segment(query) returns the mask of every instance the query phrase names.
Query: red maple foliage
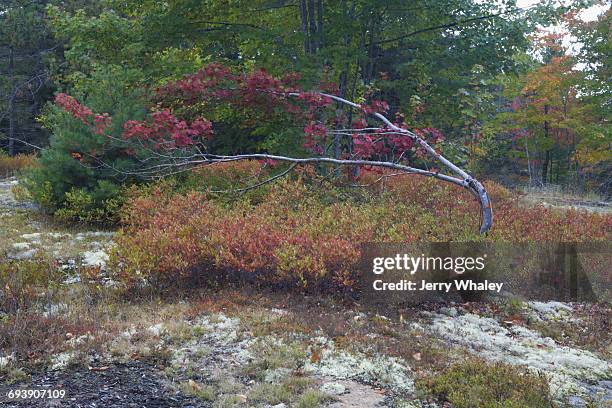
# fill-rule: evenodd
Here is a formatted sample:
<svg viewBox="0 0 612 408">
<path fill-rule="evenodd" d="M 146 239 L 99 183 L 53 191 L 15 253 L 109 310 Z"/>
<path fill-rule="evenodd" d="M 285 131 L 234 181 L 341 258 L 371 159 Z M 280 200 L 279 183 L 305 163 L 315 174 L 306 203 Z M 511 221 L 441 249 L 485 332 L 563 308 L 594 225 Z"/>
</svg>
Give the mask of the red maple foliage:
<svg viewBox="0 0 612 408">
<path fill-rule="evenodd" d="M 236 73 L 230 68 L 219 63 L 213 63 L 205 66 L 197 72 L 155 89 L 151 96 L 152 108 L 144 120 L 129 120 L 123 124 L 123 138 L 127 141 L 137 141 L 154 149 L 172 149 L 192 146 L 210 141 L 214 136 L 213 123 L 201 115 L 192 116 L 202 107 L 228 106 L 247 112 L 243 115 L 246 123 L 256 124 L 258 120 L 275 120 L 280 115 L 290 115 L 291 123 L 304 123 L 303 146 L 316 154 L 323 154 L 327 149 L 329 131 L 341 128 L 346 117 L 329 107 L 334 104 L 333 99 L 321 92 L 302 90 L 298 85 L 300 73 L 290 72 L 278 78 L 261 69 L 246 73 Z M 356 112 L 352 125 L 353 129 L 347 134 L 352 145 L 351 158 L 368 159 L 381 156 L 405 159 L 414 151 L 417 157 L 423 157 L 425 152 L 414 144 L 414 140 L 408 135 L 395 132 L 388 128 L 370 124 L 371 116 L 377 113 L 384 114 L 390 110 L 388 102 L 375 99 L 361 105 L 361 109 Z M 56 104 L 84 123 L 89 125 L 96 134 L 104 134 L 113 122 L 109 113 L 94 114 L 91 109 L 81 104 L 74 98 L 65 94 L 57 94 Z M 434 144 L 443 140 L 442 134 L 435 128 L 413 129 L 417 135 Z M 319 87 L 328 92 L 337 92 L 337 87 L 325 75 Z M 398 126 L 407 129 L 407 124 L 402 121 Z M 190 114 L 184 114 L 190 109 Z"/>
</svg>

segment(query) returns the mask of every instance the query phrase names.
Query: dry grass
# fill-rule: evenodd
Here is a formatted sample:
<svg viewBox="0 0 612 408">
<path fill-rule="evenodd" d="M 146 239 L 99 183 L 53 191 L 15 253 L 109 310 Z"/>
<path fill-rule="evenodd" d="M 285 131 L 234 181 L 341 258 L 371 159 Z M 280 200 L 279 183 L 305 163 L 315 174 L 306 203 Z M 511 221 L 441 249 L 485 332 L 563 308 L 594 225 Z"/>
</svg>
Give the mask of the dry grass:
<svg viewBox="0 0 612 408">
<path fill-rule="evenodd" d="M 14 174 L 18 171 L 31 166 L 35 165 L 36 161 L 36 154 L 18 154 L 14 156 L 9 156 L 2 152 L 0 152 L 0 177 L 8 177 Z"/>
</svg>

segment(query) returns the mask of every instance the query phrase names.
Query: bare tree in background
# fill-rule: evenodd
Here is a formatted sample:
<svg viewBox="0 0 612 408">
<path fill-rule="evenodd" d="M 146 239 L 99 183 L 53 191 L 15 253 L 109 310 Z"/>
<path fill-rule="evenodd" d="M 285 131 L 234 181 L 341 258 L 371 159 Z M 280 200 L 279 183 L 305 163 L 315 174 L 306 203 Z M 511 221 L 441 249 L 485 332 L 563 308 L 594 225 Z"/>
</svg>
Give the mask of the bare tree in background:
<svg viewBox="0 0 612 408">
<path fill-rule="evenodd" d="M 30 150 L 37 145 L 46 134 L 36 121 L 36 117 L 44 103 L 52 95 L 45 60 L 56 48 L 43 20 L 46 1 L 13 0 L 4 2 L 0 9 L 0 147 L 4 147 L 11 156 L 19 151 Z"/>
</svg>

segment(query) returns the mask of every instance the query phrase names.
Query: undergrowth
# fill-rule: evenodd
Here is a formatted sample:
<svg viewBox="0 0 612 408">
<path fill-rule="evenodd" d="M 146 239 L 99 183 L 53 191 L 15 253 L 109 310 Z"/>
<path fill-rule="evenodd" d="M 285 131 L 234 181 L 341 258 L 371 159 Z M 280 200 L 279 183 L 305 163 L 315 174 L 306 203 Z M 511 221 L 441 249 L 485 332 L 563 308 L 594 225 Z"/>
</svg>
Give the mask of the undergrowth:
<svg viewBox="0 0 612 408">
<path fill-rule="evenodd" d="M 0 151 L 0 177 L 6 177 L 14 175 L 18 171 L 34 165 L 36 161 L 36 155 L 32 154 L 18 154 L 14 156 L 10 156 Z"/>
<path fill-rule="evenodd" d="M 554 406 L 549 395 L 549 387 L 545 376 L 531 373 L 525 369 L 501 363 L 490 364 L 482 360 L 470 359 L 464 362 L 455 364 L 442 372 L 416 381 L 416 386 L 419 391 L 427 395 L 432 395 L 441 402 L 449 403 L 456 408 L 495 408 L 499 407 L 514 408 L 550 408 Z"/>
<path fill-rule="evenodd" d="M 240 273 L 274 284 L 281 282 L 308 288 L 330 286 L 351 289 L 354 285 L 362 243 L 373 242 L 406 243 L 436 241 L 605 241 L 612 237 L 612 216 L 570 210 L 561 212 L 541 207 L 523 208 L 518 205 L 519 197 L 497 184 L 489 183 L 487 187 L 494 203 L 495 225 L 486 238 L 478 234 L 479 220 L 479 204 L 466 190 L 431 179 L 414 176 L 392 177 L 376 184 L 379 173 L 364 172 L 356 183 L 367 186 L 360 188 L 342 186 L 320 175 L 311 168 L 303 169 L 292 176 L 256 189 L 224 194 L 211 192 L 209 180 L 226 180 L 225 190 L 236 190 L 239 173 L 243 179 L 256 180 L 261 171 L 259 163 L 224 164 L 196 172 L 192 177 L 192 190 L 178 193 L 170 181 L 133 190 L 124 218 L 124 228 L 116 238 L 117 244 L 112 263 L 121 281 L 130 288 L 144 284 L 163 289 L 196 278 L 205 282 L 223 273 Z M 197 192 L 197 179 L 201 185 Z"/>
</svg>

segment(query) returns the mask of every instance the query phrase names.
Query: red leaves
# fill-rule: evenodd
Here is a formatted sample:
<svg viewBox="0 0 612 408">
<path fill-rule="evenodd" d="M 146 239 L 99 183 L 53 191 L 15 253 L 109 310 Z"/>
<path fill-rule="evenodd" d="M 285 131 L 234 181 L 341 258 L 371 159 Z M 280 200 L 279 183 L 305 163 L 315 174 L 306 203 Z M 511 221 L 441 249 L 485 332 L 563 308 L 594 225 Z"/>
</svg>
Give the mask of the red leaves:
<svg viewBox="0 0 612 408">
<path fill-rule="evenodd" d="M 112 119 L 108 113 L 96 114 L 88 107 L 81 104 L 73 97 L 63 93 L 56 94 L 55 103 L 76 118 L 93 129 L 96 134 L 101 135 L 105 133 L 108 128 L 112 125 Z"/>
<path fill-rule="evenodd" d="M 96 114 L 94 117 L 95 134 L 101 135 L 104 134 L 107 128 L 109 128 L 112 124 L 112 119 L 107 112 L 102 114 Z"/>
<path fill-rule="evenodd" d="M 415 151 L 417 157 L 425 157 L 427 152 L 419 145 L 415 145 L 415 140 L 411 135 L 404 133 L 400 133 L 387 128 L 382 128 L 369 133 L 356 133 L 352 135 L 353 145 L 353 153 L 357 156 L 363 159 L 368 159 L 378 155 L 393 155 L 393 160 L 406 157 L 406 153 L 410 151 Z M 444 138 L 441 132 L 433 128 L 427 128 L 423 129 L 415 129 L 414 133 L 419 137 L 426 140 L 431 145 L 441 142 Z M 357 124 L 364 127 L 363 123 L 358 122 Z"/>
<path fill-rule="evenodd" d="M 353 134 L 353 153 L 358 156 L 362 158 L 369 158 L 375 154 L 380 148 L 381 144 L 380 142 L 375 145 L 374 139 L 368 134 L 362 134 L 364 135 L 357 134 Z"/>
<path fill-rule="evenodd" d="M 270 168 L 274 168 L 280 163 L 276 160 L 270 159 L 264 159 L 266 160 L 260 160 L 261 164 Z"/>
<path fill-rule="evenodd" d="M 83 105 L 79 104 L 77 100 L 73 97 L 63 93 L 56 94 L 55 102 L 58 106 L 62 107 L 65 111 L 71 114 L 76 118 L 80 120 L 84 123 L 89 124 L 89 120 L 93 113 L 91 109 Z"/>
<path fill-rule="evenodd" d="M 364 113 L 368 114 L 379 113 L 383 114 L 388 112 L 389 108 L 389 104 L 385 101 L 379 100 L 372 100 L 369 105 L 367 104 L 362 105 L 361 107 Z"/>
<path fill-rule="evenodd" d="M 305 134 L 312 136 L 316 136 L 321 137 L 325 136 L 327 133 L 327 128 L 322 124 L 313 122 L 309 122 L 305 127 L 304 130 Z"/>
<path fill-rule="evenodd" d="M 411 149 L 414 143 L 413 139 L 407 135 L 391 135 L 388 139 L 390 144 L 396 150 L 401 153 L 405 152 Z"/>
<path fill-rule="evenodd" d="M 259 122 L 268 121 L 273 123 L 304 124 L 303 146 L 318 154 L 325 153 L 328 130 L 344 127 L 346 115 L 328 108 L 335 103 L 333 99 L 317 91 L 311 92 L 302 91 L 297 85 L 301 75 L 292 71 L 279 78 L 262 69 L 246 73 L 234 73 L 230 68 L 218 63 L 205 66 L 196 73 L 168 83 L 157 90 L 153 98 L 155 109 L 143 120 L 129 120 L 123 124 L 123 139 L 149 143 L 155 149 L 166 149 L 181 148 L 204 142 L 213 137 L 212 121 L 200 116 L 191 121 L 181 116 L 179 112 L 190 112 L 190 116 L 215 114 L 228 108 L 239 112 L 233 117 L 244 118 L 238 125 L 247 128 L 257 127 Z M 378 155 L 393 154 L 397 157 L 414 148 L 414 142 L 410 136 L 390 133 L 390 129 L 383 129 L 353 135 L 353 153 L 362 158 L 372 158 Z M 58 94 L 56 102 L 78 119 L 89 125 L 96 134 L 102 135 L 112 126 L 112 118 L 106 113 L 94 115 L 91 109 L 79 104 L 74 98 L 64 94 Z M 367 115 L 388 112 L 390 104 L 381 100 L 373 100 L 368 104 L 363 104 L 361 114 L 352 125 L 354 129 L 364 129 L 368 127 Z M 328 93 L 337 92 L 337 86 L 329 80 L 329 72 L 324 72 L 321 88 Z M 427 136 L 429 142 L 434 143 L 443 139 L 437 129 L 423 129 L 422 134 Z"/>
<path fill-rule="evenodd" d="M 138 121 L 130 120 L 125 123 L 123 135 L 125 139 L 137 138 L 143 141 L 151 141 L 156 143 L 156 146 L 160 146 L 167 142 L 172 141 L 171 145 L 165 147 L 184 147 L 193 144 L 196 139 L 210 139 L 213 135 L 213 131 L 211 122 L 202 118 L 195 119 L 190 125 L 185 121 L 177 119 L 168 109 L 152 113 L 149 118 L 144 121 Z"/>
<path fill-rule="evenodd" d="M 332 104 L 331 98 L 324 96 L 317 92 L 300 92 L 297 99 L 306 103 L 308 107 L 312 110 L 317 108 L 326 107 Z"/>
</svg>

